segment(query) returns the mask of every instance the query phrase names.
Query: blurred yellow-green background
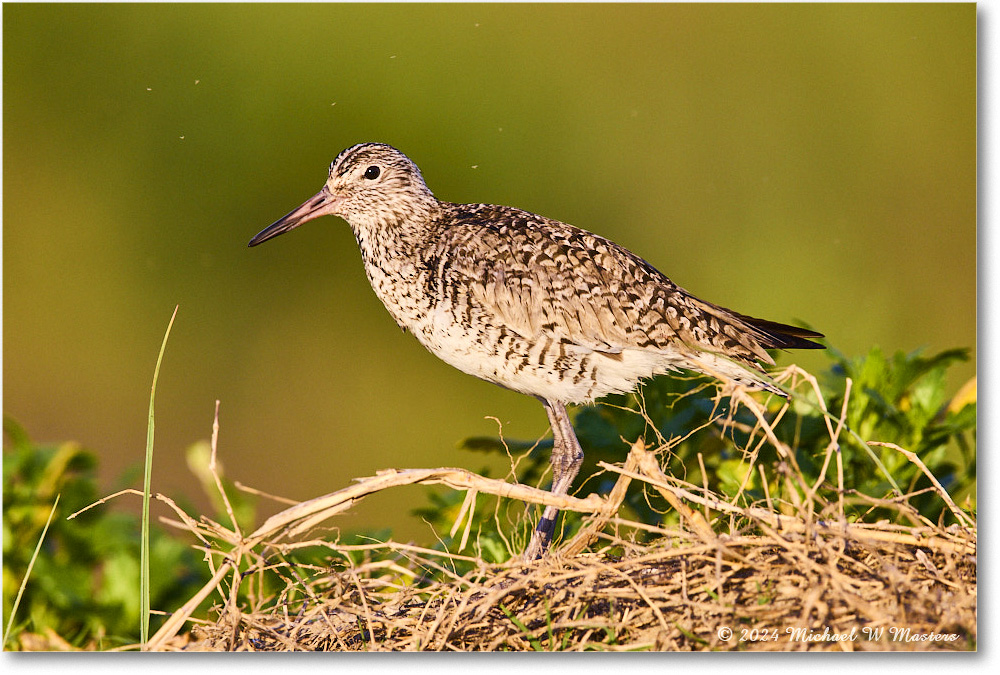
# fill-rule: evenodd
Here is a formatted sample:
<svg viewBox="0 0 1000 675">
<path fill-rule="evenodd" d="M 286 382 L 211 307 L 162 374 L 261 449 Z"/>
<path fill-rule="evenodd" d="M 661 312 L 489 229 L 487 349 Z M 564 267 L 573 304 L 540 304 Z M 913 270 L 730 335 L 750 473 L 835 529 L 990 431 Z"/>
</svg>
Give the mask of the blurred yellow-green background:
<svg viewBox="0 0 1000 675">
<path fill-rule="evenodd" d="M 496 416 L 508 437 L 535 438 L 548 429 L 538 401 L 481 382 L 443 365 L 397 328 L 367 285 L 353 237 L 344 222 L 328 217 L 251 251 L 249 237 L 319 190 L 332 158 L 344 147 L 369 139 L 392 143 L 418 162 L 431 188 L 443 199 L 511 204 L 598 232 L 637 252 L 696 295 L 750 314 L 784 322 L 806 321 L 845 353 L 976 346 L 976 10 L 974 4 L 864 5 L 3 5 L 3 409 L 39 440 L 78 440 L 98 454 L 107 480 L 142 459 L 151 374 L 162 335 L 175 304 L 181 305 L 159 378 L 154 490 L 195 495 L 200 491 L 184 464 L 184 448 L 210 434 L 214 401 L 221 399 L 220 453 L 228 476 L 268 492 L 305 500 L 383 468 L 458 465 L 479 471 L 490 461 L 454 448 L 463 437 L 496 433 Z M 393 527 L 400 536 L 430 537 L 409 509 L 424 502 L 417 487 L 394 502 L 380 495 L 343 519 L 343 528 Z M 781 358 L 818 371 L 829 363 L 821 353 L 794 353 Z M 953 372 L 953 390 L 975 372 L 975 360 Z"/>
</svg>

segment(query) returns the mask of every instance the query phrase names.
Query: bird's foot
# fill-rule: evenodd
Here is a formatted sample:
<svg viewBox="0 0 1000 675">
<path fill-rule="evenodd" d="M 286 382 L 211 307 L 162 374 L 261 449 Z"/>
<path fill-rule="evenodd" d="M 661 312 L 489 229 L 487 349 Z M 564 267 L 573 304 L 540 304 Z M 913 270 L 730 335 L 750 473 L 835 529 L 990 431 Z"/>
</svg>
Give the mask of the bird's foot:
<svg viewBox="0 0 1000 675">
<path fill-rule="evenodd" d="M 555 526 L 555 519 L 544 514 L 539 521 L 533 533 L 530 541 L 522 556 L 521 560 L 526 563 L 541 558 L 546 552 L 551 541 Z"/>
</svg>

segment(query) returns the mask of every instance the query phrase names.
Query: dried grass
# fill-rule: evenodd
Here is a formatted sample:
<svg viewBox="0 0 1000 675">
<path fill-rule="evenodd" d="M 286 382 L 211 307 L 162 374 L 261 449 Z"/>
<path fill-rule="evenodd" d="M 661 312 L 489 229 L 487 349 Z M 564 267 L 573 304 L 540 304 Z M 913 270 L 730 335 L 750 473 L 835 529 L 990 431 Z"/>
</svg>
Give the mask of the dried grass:
<svg viewBox="0 0 1000 675">
<path fill-rule="evenodd" d="M 902 493 L 891 499 L 853 493 L 844 484 L 839 448 L 847 407 L 828 418 L 829 444 L 824 461 L 837 469 L 838 485 L 810 484 L 795 464 L 794 454 L 774 433 L 787 408 L 768 414 L 760 403 L 739 389 L 725 392 L 755 415 L 759 437 L 746 450 L 747 461 L 765 480 L 775 472 L 794 488 L 792 502 L 775 503 L 770 497 L 749 506 L 663 474 L 657 456 L 664 448 L 634 443 L 623 466 L 601 463 L 602 470 L 619 475 L 608 497 L 555 497 L 545 491 L 452 468 L 383 471 L 334 493 L 289 507 L 248 535 L 203 517 L 196 521 L 175 508 L 180 520 L 171 523 L 198 536 L 214 574 L 210 582 L 170 618 L 145 646 L 152 650 L 222 650 L 255 651 L 316 650 L 372 651 L 405 650 L 781 650 L 968 650 L 976 648 L 976 523 L 958 507 L 912 452 L 895 448 L 927 473 L 956 523 L 946 527 L 919 516 Z M 322 523 L 370 493 L 415 483 L 447 485 L 468 494 L 453 531 L 454 536 L 479 493 L 588 513 L 583 527 L 539 562 L 490 565 L 478 558 L 393 542 L 356 546 L 311 537 Z M 618 515 L 628 487 L 637 482 L 661 494 L 680 515 L 679 527 L 665 528 L 631 521 Z M 911 524 L 847 522 L 844 507 L 845 497 L 896 510 Z M 325 546 L 336 565 L 306 570 L 288 565 L 283 555 L 300 547 Z M 217 621 L 180 632 L 196 607 L 211 594 L 218 596 Z M 288 584 L 279 594 L 263 598 L 258 575 L 271 567 L 283 567 Z M 792 366 L 783 375 L 794 387 L 812 388 L 821 406 L 825 405 L 814 378 Z M 753 463 L 763 443 L 774 446 L 782 459 L 772 468 Z M 457 562 L 471 571 L 454 572 Z M 239 602 L 241 585 L 250 589 Z M 466 525 L 461 550 L 470 536 Z"/>
</svg>

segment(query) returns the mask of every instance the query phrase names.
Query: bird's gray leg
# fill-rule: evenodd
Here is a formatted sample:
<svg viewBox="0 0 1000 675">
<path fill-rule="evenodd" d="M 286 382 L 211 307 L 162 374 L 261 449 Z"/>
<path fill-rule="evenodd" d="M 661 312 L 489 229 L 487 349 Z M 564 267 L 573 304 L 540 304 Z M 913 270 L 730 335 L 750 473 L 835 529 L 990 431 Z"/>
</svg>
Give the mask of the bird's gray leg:
<svg viewBox="0 0 1000 675">
<path fill-rule="evenodd" d="M 563 404 L 545 399 L 539 397 L 545 408 L 552 429 L 554 441 L 550 459 L 553 475 L 553 480 L 550 492 L 554 495 L 566 495 L 581 467 L 584 455 Z M 550 543 L 554 529 L 558 508 L 550 505 L 546 507 L 522 558 L 527 562 L 542 556 Z"/>
</svg>

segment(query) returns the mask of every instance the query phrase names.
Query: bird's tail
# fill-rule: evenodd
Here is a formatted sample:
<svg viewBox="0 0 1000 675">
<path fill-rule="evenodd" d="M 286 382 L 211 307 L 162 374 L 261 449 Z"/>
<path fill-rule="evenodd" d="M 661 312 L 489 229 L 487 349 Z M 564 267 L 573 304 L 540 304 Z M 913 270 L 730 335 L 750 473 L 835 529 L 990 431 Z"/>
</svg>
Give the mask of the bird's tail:
<svg viewBox="0 0 1000 675">
<path fill-rule="evenodd" d="M 765 370 L 753 358 L 732 358 L 722 354 L 703 350 L 693 357 L 700 367 L 697 369 L 724 381 L 729 381 L 746 387 L 752 390 L 763 390 L 788 398 L 789 394 L 781 388 Z M 826 337 L 821 333 L 807 329 L 740 314 L 727 310 L 750 330 L 758 344 L 765 349 L 824 349 L 824 345 L 811 340 Z M 770 364 L 774 362 L 765 354 L 760 352 Z"/>
<path fill-rule="evenodd" d="M 732 312 L 738 319 L 752 328 L 759 336 L 759 341 L 762 347 L 770 349 L 824 349 L 824 345 L 811 340 L 825 337 L 822 333 L 802 328 L 740 314 Z"/>
</svg>

